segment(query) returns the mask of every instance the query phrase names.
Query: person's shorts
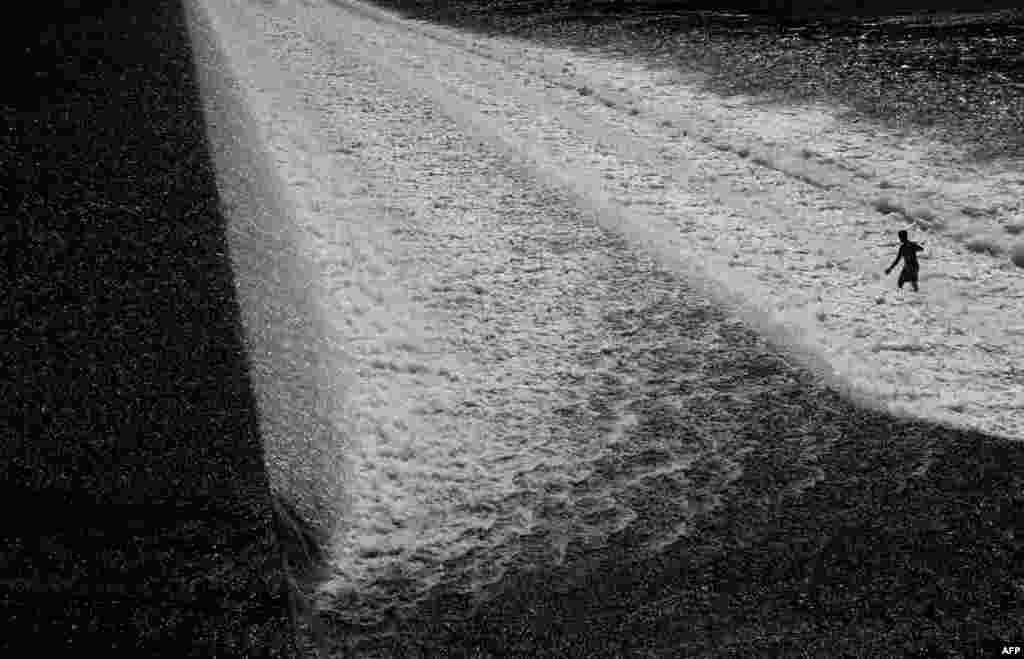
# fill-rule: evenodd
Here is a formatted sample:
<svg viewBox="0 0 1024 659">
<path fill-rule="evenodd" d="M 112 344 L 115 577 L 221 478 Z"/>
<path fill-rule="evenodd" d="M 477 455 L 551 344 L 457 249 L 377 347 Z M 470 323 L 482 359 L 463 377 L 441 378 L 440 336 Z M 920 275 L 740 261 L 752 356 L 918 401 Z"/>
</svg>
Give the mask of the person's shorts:
<svg viewBox="0 0 1024 659">
<path fill-rule="evenodd" d="M 900 284 L 911 282 L 918 282 L 918 268 L 908 268 L 904 267 L 901 271 L 898 282 Z"/>
</svg>

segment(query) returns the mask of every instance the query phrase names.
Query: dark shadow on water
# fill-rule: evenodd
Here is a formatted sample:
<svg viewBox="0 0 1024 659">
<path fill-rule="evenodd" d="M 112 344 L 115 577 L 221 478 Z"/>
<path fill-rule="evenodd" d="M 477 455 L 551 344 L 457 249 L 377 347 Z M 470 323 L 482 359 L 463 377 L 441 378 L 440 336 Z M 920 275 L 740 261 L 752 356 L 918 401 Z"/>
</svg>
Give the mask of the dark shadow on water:
<svg viewBox="0 0 1024 659">
<path fill-rule="evenodd" d="M 455 622 L 442 594 L 397 626 L 395 639 L 365 645 L 365 656 L 448 657 L 579 657 L 882 656 L 956 657 L 981 656 L 989 641 L 1021 639 L 1024 627 L 1024 572 L 1020 560 L 1024 546 L 1024 444 L 931 423 L 901 420 L 856 408 L 830 392 L 801 384 L 764 394 L 759 414 L 739 421 L 738 431 L 758 447 L 745 458 L 743 476 L 729 488 L 724 506 L 703 518 L 692 534 L 653 557 L 638 557 L 627 529 L 598 552 L 570 553 L 566 565 L 507 576 L 497 595 L 464 621 Z M 805 489 L 791 487 L 815 471 L 823 478 Z M 808 446 L 821 448 L 816 459 L 808 459 Z"/>
<path fill-rule="evenodd" d="M 294 628 L 288 612 L 287 572 L 272 522 L 275 516 L 266 475 L 221 216 L 181 6 L 177 0 L 130 2 L 33 3 L 4 29 L 4 59 L 9 65 L 3 93 L 0 157 L 4 219 L 0 284 L 3 298 L 0 437 L 0 490 L 9 513 L 3 522 L 0 591 L 4 620 L 0 656 L 82 656 L 95 649 L 103 657 L 295 657 Z"/>
</svg>

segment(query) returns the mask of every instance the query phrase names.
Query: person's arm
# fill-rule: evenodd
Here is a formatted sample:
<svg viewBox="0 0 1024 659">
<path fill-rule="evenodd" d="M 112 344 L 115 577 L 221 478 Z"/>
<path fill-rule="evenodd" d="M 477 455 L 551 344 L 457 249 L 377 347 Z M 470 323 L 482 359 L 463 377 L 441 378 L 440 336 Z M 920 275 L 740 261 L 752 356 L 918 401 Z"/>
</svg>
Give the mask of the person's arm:
<svg viewBox="0 0 1024 659">
<path fill-rule="evenodd" d="M 903 248 L 901 247 L 895 259 L 891 265 L 884 271 L 888 274 L 899 262 L 903 255 Z"/>
</svg>

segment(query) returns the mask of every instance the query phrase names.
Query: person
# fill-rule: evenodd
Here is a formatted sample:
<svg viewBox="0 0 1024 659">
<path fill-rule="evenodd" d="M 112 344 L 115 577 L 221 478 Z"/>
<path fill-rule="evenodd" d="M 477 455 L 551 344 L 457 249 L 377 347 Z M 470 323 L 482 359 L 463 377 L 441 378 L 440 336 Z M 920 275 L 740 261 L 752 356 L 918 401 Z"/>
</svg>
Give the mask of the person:
<svg viewBox="0 0 1024 659">
<path fill-rule="evenodd" d="M 902 257 L 904 265 L 898 279 L 898 289 L 901 290 L 903 285 L 908 282 L 912 285 L 915 292 L 918 292 L 918 284 L 919 264 L 917 258 L 917 252 L 923 251 L 923 246 L 908 239 L 908 232 L 902 229 L 898 233 L 901 243 L 898 253 L 894 262 L 885 270 L 888 275 Z"/>
</svg>

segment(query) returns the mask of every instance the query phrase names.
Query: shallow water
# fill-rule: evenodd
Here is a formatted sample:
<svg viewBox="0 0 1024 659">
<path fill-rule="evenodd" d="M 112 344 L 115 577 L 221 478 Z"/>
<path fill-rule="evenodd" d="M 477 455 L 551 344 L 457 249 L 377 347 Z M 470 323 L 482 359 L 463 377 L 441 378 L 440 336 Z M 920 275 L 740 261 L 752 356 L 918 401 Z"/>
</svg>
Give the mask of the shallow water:
<svg viewBox="0 0 1024 659">
<path fill-rule="evenodd" d="M 387 635 L 388 625 L 441 591 L 456 602 L 445 610 L 469 612 L 503 576 L 596 551 L 614 535 L 639 556 L 655 554 L 690 531 L 694 519 L 715 509 L 722 493 L 741 475 L 740 460 L 760 439 L 738 420 L 751 418 L 763 392 L 793 386 L 799 356 L 772 347 L 731 312 L 668 251 L 704 252 L 731 283 L 771 280 L 773 272 L 818 287 L 817 266 L 829 256 L 805 249 L 797 271 L 765 262 L 766 240 L 806 242 L 769 224 L 782 193 L 763 202 L 764 181 L 793 186 L 777 173 L 750 175 L 747 165 L 695 143 L 702 157 L 677 157 L 672 177 L 616 152 L 614 131 L 633 131 L 635 153 L 648 151 L 643 130 L 609 113 L 607 141 L 576 160 L 566 154 L 580 136 L 559 122 L 569 102 L 533 117 L 525 113 L 488 123 L 480 118 L 508 111 L 500 96 L 480 99 L 480 88 L 467 85 L 439 100 L 428 88 L 438 60 L 389 37 L 327 22 L 320 11 L 211 0 L 202 5 L 259 131 L 252 138 L 272 161 L 281 204 L 294 232 L 287 247 L 311 266 L 292 275 L 321 320 L 319 364 L 339 386 L 317 404 L 337 435 L 321 447 L 327 456 L 308 455 L 282 431 L 267 448 L 279 488 L 302 490 L 328 465 L 339 464 L 345 495 L 337 497 L 334 577 L 322 590 L 319 604 L 358 641 L 360 629 L 371 645 Z M 864 289 L 856 304 L 873 304 L 873 280 L 853 256 L 843 277 Z M 859 306 L 836 300 L 825 315 L 841 338 Z M 746 243 L 733 235 L 752 220 L 765 220 Z M 445 53 L 452 70 L 477 71 L 481 63 L 460 64 L 458 53 Z M 630 228 L 660 217 L 673 233 Z M 272 258 L 247 273 L 258 284 L 274 266 Z M 811 469 L 792 486 L 799 491 L 821 476 Z M 827 232 L 834 214 L 806 215 Z M 505 139 L 520 146 L 518 159 L 499 147 Z M 395 78 L 396 72 L 418 76 L 418 86 Z M 806 446 L 809 461 L 821 446 Z M 786 294 L 784 280 L 770 292 Z"/>
</svg>

